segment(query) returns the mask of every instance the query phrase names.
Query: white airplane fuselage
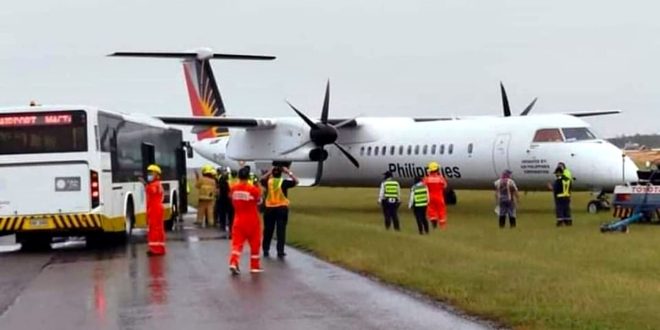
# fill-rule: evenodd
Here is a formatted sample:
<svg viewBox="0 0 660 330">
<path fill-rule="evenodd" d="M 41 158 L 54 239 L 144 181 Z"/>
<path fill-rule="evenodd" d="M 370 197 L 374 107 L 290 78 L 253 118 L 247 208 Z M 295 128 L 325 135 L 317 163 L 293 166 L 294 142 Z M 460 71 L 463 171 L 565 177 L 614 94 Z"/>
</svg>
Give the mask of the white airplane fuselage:
<svg viewBox="0 0 660 330">
<path fill-rule="evenodd" d="M 411 186 L 414 176 L 424 176 L 426 164 L 431 161 L 438 161 L 452 189 L 492 189 L 493 183 L 505 169 L 511 170 L 519 188 L 527 190 L 543 190 L 554 177 L 553 172 L 558 162 L 564 162 L 573 173 L 575 190 L 608 190 L 621 183 L 637 180 L 636 165 L 611 143 L 593 136 L 584 136 L 573 140 L 563 129 L 588 130 L 590 125 L 575 116 L 559 114 L 500 117 L 480 116 L 428 121 L 416 121 L 411 118 L 357 118 L 357 126 L 339 129 L 338 141 L 356 158 L 360 165 L 357 169 L 333 145 L 327 145 L 328 157 L 324 162 L 320 186 L 371 187 L 379 184 L 385 171 L 390 170 L 402 184 Z M 254 161 L 258 169 L 268 168 L 272 160 L 293 161 L 292 169 L 298 177 L 313 182 L 317 171 L 317 163 L 306 158 L 313 144 L 284 156 L 281 152 L 308 140 L 309 129 L 298 117 L 272 119 L 278 124 L 274 128 L 258 130 L 232 130 L 230 136 L 199 141 L 192 146 L 201 156 L 224 166 L 236 167 L 239 161 Z M 538 131 L 559 129 L 561 141 L 544 141 L 538 138 Z"/>
</svg>

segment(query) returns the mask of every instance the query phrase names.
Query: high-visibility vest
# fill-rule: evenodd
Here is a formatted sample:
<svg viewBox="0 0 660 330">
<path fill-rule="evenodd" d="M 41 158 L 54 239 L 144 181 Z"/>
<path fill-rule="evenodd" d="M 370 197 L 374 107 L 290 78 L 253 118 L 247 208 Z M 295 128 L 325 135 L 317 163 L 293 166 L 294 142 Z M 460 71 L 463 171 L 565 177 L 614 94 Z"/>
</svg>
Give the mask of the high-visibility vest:
<svg viewBox="0 0 660 330">
<path fill-rule="evenodd" d="M 413 187 L 413 206 L 416 207 L 424 207 L 428 205 L 428 190 L 426 186 L 424 185 L 416 185 L 414 186 Z"/>
<path fill-rule="evenodd" d="M 289 205 L 289 201 L 284 194 L 282 187 L 284 180 L 281 178 L 270 178 L 267 184 L 268 190 L 265 203 L 265 207 L 280 207 Z"/>
<path fill-rule="evenodd" d="M 570 179 L 566 178 L 562 178 L 561 180 L 562 186 L 562 191 L 555 196 L 560 197 L 570 197 L 571 193 L 570 194 L 571 183 Z"/>
<path fill-rule="evenodd" d="M 399 193 L 400 187 L 398 182 L 393 180 L 386 180 L 384 183 L 384 192 L 383 197 L 386 198 L 397 198 L 399 197 Z"/>
</svg>

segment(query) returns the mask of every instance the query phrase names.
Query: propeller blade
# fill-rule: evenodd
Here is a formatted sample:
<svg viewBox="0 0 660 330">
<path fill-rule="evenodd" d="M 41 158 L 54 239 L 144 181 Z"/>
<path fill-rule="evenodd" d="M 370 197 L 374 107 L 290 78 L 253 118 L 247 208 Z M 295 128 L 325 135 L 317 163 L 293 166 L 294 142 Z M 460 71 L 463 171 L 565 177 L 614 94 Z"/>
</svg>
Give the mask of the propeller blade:
<svg viewBox="0 0 660 330">
<path fill-rule="evenodd" d="M 314 183 L 313 186 L 315 186 L 319 185 L 322 178 L 323 172 L 323 165 L 324 161 L 322 160 L 321 159 L 318 163 L 317 170 Z"/>
<path fill-rule="evenodd" d="M 502 83 L 503 82 L 500 82 L 500 86 L 502 99 L 503 105 L 503 112 L 505 117 L 510 117 L 511 115 L 508 98 L 504 87 Z"/>
<path fill-rule="evenodd" d="M 329 102 L 330 84 L 329 79 L 327 82 L 325 96 L 322 111 L 321 117 L 321 121 L 323 124 L 327 124 L 328 120 L 329 110 Z"/>
<path fill-rule="evenodd" d="M 347 151 L 339 144 L 335 142 L 334 144 L 349 160 L 355 167 L 359 168 L 359 164 L 357 160 Z"/>
<path fill-rule="evenodd" d="M 362 115 L 358 115 L 352 118 L 353 119 L 348 119 L 341 122 L 332 126 L 336 129 L 338 129 L 344 126 L 349 124 L 354 121 L 359 117 Z"/>
<path fill-rule="evenodd" d="M 521 112 L 520 116 L 524 116 L 528 115 L 528 114 L 532 109 L 537 101 L 538 98 L 534 98 L 532 102 L 525 108 L 523 112 Z"/>
<path fill-rule="evenodd" d="M 318 129 L 319 128 L 317 124 L 315 123 L 300 111 L 287 101 L 286 101 L 289 106 L 305 121 L 308 125 L 309 126 L 314 129 Z"/>
<path fill-rule="evenodd" d="M 293 152 L 297 150 L 302 148 L 313 141 L 309 140 L 295 147 L 284 151 L 279 154 L 281 155 L 285 155 Z"/>
</svg>

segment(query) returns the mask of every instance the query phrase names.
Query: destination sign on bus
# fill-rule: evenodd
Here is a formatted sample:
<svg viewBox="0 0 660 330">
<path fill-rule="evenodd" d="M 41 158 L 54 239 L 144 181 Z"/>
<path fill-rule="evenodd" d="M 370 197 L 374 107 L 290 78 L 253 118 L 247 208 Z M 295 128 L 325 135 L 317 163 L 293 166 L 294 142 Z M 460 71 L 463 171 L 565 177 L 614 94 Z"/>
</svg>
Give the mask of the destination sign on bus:
<svg viewBox="0 0 660 330">
<path fill-rule="evenodd" d="M 7 116 L 0 116 L 0 127 L 32 126 L 57 125 L 65 125 L 73 123 L 73 116 L 69 113 L 49 113 L 47 114 L 15 114 Z"/>
</svg>

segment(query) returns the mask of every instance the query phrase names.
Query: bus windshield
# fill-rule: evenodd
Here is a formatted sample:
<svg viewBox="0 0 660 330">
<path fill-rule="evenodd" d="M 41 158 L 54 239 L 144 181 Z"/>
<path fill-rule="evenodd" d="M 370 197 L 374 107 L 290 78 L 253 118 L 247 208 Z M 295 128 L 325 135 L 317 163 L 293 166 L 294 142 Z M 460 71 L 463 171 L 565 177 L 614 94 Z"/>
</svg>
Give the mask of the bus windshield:
<svg viewBox="0 0 660 330">
<path fill-rule="evenodd" d="M 79 111 L 51 112 L 19 113 L 0 114 L 0 155 L 48 153 L 73 152 L 82 152 L 88 150 L 86 113 L 80 109 Z"/>
</svg>

